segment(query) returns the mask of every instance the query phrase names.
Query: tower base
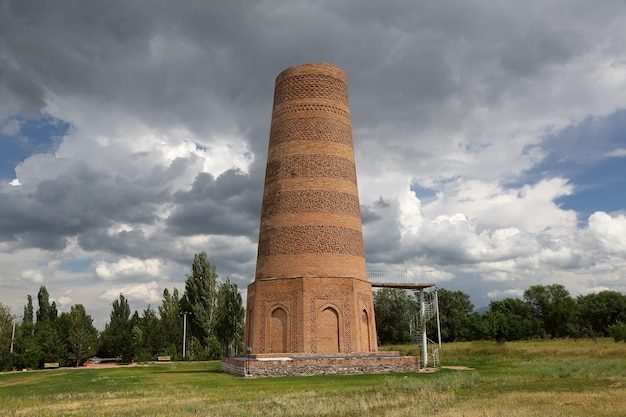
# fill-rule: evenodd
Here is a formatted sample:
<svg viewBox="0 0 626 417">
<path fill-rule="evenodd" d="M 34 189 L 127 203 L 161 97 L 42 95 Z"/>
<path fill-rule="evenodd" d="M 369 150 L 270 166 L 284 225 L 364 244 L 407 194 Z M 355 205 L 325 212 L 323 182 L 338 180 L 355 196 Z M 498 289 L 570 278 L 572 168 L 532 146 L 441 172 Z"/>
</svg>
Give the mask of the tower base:
<svg viewBox="0 0 626 417">
<path fill-rule="evenodd" d="M 253 355 L 276 354 L 295 354 L 326 355 L 377 352 L 377 346 L 371 285 L 369 282 L 351 277 L 289 277 L 291 278 L 259 279 L 248 286 L 246 323 L 246 347 Z"/>
<path fill-rule="evenodd" d="M 291 376 L 326 375 L 372 374 L 398 372 L 415 372 L 420 370 L 419 358 L 415 356 L 399 356 L 398 352 L 392 351 L 382 351 L 374 353 L 355 355 L 325 355 L 321 356 L 302 354 L 285 356 L 269 355 L 252 355 L 244 357 L 223 358 L 221 368 L 223 372 L 242 377 L 268 377 Z"/>
</svg>

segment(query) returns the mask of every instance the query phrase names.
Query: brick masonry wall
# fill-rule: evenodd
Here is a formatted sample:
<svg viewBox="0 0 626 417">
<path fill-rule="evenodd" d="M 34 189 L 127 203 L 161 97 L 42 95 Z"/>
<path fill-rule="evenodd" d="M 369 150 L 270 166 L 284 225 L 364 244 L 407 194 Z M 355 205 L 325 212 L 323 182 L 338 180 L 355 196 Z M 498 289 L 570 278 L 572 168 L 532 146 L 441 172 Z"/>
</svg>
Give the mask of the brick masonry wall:
<svg viewBox="0 0 626 417">
<path fill-rule="evenodd" d="M 248 362 L 245 358 L 223 358 L 222 363 L 222 371 L 237 376 L 268 377 L 291 376 L 330 375 L 365 374 L 401 372 L 415 372 L 420 370 L 419 358 L 411 356 L 399 356 L 395 357 L 313 358 L 299 358 L 288 360 L 265 360 L 261 361 L 252 359 Z"/>
<path fill-rule="evenodd" d="M 310 275 L 321 277 L 347 276 L 365 277 L 364 263 L 354 258 L 364 258 L 364 251 L 351 127 L 347 84 L 345 74 L 341 69 L 328 64 L 321 63 L 299 66 L 283 71 L 276 80 L 259 241 L 256 279 L 289 277 L 294 276 L 293 264 L 279 255 L 345 255 L 340 263 L 326 263 L 316 256 L 302 256 L 296 264 L 306 272 L 294 275 Z M 293 180 L 300 180 L 300 187 Z"/>
</svg>

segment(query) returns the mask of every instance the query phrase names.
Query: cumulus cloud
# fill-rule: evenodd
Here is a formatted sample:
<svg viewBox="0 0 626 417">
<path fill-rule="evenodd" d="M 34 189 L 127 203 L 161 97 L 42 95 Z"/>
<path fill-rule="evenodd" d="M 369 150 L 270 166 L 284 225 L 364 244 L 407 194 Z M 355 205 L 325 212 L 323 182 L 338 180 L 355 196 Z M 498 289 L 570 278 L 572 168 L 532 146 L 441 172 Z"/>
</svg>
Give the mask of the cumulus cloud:
<svg viewBox="0 0 626 417">
<path fill-rule="evenodd" d="M 20 278 L 24 281 L 35 284 L 39 284 L 43 283 L 43 276 L 41 272 L 33 269 L 26 269 L 28 270 L 23 270 L 20 274 Z"/>
<path fill-rule="evenodd" d="M 94 267 L 96 275 L 100 278 L 106 281 L 117 280 L 145 280 L 157 278 L 162 274 L 160 260 L 158 259 L 150 259 L 142 260 L 134 258 L 122 258 L 115 262 L 98 261 Z"/>
<path fill-rule="evenodd" d="M 601 212 L 595 212 L 590 217 L 588 223 L 588 230 L 593 239 L 597 241 L 606 252 L 610 254 L 626 256 L 626 216 L 622 214 L 617 214 L 613 216 L 607 213 Z"/>
<path fill-rule="evenodd" d="M 123 294 L 126 299 L 131 303 L 134 302 L 139 302 L 141 305 L 150 303 L 155 304 L 161 300 L 158 282 L 152 281 L 151 282 L 142 284 L 135 284 L 112 287 L 103 292 L 99 299 L 105 301 L 111 302 L 119 298 L 120 294 Z"/>
</svg>

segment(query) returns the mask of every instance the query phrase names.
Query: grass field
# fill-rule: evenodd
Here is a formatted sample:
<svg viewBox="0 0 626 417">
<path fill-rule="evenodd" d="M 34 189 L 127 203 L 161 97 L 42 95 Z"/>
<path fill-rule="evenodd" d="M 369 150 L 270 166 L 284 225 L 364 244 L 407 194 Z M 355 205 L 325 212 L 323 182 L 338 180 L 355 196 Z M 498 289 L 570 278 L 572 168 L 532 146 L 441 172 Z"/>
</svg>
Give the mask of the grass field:
<svg viewBox="0 0 626 417">
<path fill-rule="evenodd" d="M 153 364 L 148 366 L 122 367 L 103 369 L 64 369 L 0 374 L 0 416 L 57 416 L 70 415 L 103 416 L 410 416 L 424 415 L 455 416 L 626 416 L 626 344 L 603 339 L 596 342 L 589 340 L 567 340 L 520 342 L 501 344 L 490 342 L 455 343 L 444 345 L 441 355 L 442 365 L 463 365 L 476 369 L 472 371 L 444 369 L 431 373 L 343 376 L 324 376 L 246 379 L 220 374 L 218 362 Z M 410 346 L 388 346 L 384 349 L 415 350 Z"/>
</svg>

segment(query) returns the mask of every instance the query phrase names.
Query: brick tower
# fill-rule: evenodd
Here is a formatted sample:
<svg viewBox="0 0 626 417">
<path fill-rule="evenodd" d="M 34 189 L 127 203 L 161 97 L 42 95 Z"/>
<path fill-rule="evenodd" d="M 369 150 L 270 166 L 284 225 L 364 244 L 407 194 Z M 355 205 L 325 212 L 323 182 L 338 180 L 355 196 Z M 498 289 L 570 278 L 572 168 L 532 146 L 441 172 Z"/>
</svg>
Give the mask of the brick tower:
<svg viewBox="0 0 626 417">
<path fill-rule="evenodd" d="M 257 355 L 287 353 L 322 354 L 361 352 L 377 352 L 377 346 L 371 284 L 367 282 L 346 76 L 340 68 L 324 63 L 315 63 L 285 69 L 276 79 L 261 219 L 255 281 L 248 286 L 245 344 Z"/>
</svg>

